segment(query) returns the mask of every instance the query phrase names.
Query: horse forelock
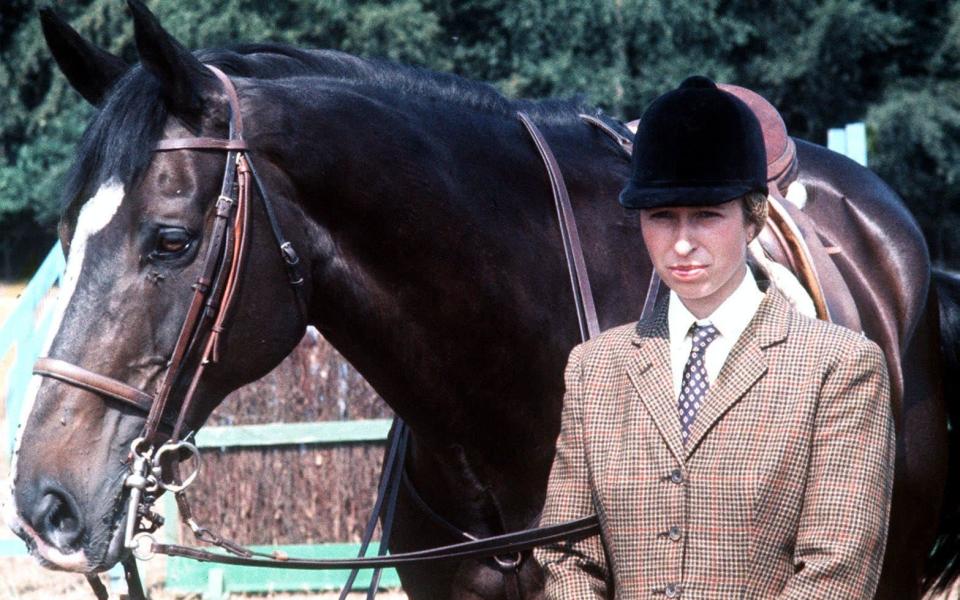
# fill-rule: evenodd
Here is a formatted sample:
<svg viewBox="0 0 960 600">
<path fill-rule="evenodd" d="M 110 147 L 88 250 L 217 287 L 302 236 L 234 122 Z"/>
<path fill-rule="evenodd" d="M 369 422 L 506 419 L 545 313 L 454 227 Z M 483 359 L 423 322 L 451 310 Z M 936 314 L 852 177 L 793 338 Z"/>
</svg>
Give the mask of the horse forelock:
<svg viewBox="0 0 960 600">
<path fill-rule="evenodd" d="M 95 195 L 100 187 L 111 181 L 115 181 L 130 190 L 143 173 L 153 157 L 153 147 L 161 136 L 169 114 L 161 95 L 160 85 L 154 77 L 140 67 L 134 67 L 118 82 L 101 109 L 92 117 L 75 153 L 77 157 L 67 174 L 62 201 L 62 216 L 72 224 L 85 201 Z"/>
</svg>

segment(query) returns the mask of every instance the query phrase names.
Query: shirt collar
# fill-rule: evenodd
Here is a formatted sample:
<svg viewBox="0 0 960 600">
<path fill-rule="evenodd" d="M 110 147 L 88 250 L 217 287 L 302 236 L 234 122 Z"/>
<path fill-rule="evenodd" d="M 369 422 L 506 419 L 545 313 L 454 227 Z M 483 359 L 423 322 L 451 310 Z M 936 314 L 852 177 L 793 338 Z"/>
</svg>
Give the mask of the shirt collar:
<svg viewBox="0 0 960 600">
<path fill-rule="evenodd" d="M 682 343 L 689 333 L 691 326 L 696 323 L 700 325 L 711 324 L 719 331 L 720 335 L 735 341 L 745 329 L 755 314 L 764 297 L 751 271 L 748 267 L 744 277 L 737 289 L 710 315 L 703 319 L 697 319 L 686 307 L 674 291 L 670 292 L 668 312 L 668 326 L 670 342 L 672 346 Z"/>
</svg>

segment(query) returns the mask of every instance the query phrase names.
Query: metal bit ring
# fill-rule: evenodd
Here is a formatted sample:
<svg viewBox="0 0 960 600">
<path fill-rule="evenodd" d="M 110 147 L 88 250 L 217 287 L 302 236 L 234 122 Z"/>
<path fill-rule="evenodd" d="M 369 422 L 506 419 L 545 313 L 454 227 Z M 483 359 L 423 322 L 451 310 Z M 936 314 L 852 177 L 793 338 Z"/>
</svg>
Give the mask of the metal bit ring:
<svg viewBox="0 0 960 600">
<path fill-rule="evenodd" d="M 158 473 L 161 466 L 161 459 L 164 454 L 170 452 L 178 452 L 182 449 L 185 449 L 196 458 L 196 466 L 192 472 L 179 484 L 172 482 L 166 482 L 159 475 L 157 478 L 158 485 L 169 492 L 176 493 L 184 490 L 193 482 L 199 473 L 201 466 L 201 456 L 199 450 L 194 444 L 184 441 L 180 441 L 175 443 L 167 443 L 159 448 L 153 458 L 153 462 Z"/>
<path fill-rule="evenodd" d="M 134 536 L 130 547 L 132 555 L 137 559 L 143 561 L 147 561 L 153 558 L 156 554 L 153 548 L 155 541 L 154 537 L 150 533 L 142 532 Z"/>
</svg>

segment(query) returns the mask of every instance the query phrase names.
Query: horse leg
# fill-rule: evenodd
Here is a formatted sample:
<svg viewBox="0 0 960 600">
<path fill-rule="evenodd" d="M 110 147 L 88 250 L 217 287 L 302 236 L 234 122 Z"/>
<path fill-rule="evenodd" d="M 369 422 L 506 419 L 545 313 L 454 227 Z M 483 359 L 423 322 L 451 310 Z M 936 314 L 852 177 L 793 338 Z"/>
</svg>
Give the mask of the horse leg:
<svg viewBox="0 0 960 600">
<path fill-rule="evenodd" d="M 960 278 L 948 273 L 934 269 L 932 276 L 932 285 L 939 299 L 941 345 L 944 369 L 943 376 L 945 398 L 951 426 L 949 446 L 949 469 L 944 497 L 944 512 L 941 518 L 937 542 L 926 567 L 925 579 L 927 588 L 926 599 L 954 597 L 960 576 L 960 489 L 960 404 L 957 400 L 957 393 L 960 388 Z"/>
<path fill-rule="evenodd" d="M 947 469 L 947 430 L 940 369 L 939 325 L 936 294 L 930 294 L 925 311 L 903 356 L 904 393 L 901 413 L 896 415 L 897 437 L 895 480 L 888 540 L 882 575 L 876 598 L 880 600 L 913 600 L 920 597 L 920 587 L 928 555 L 936 536 Z"/>
</svg>

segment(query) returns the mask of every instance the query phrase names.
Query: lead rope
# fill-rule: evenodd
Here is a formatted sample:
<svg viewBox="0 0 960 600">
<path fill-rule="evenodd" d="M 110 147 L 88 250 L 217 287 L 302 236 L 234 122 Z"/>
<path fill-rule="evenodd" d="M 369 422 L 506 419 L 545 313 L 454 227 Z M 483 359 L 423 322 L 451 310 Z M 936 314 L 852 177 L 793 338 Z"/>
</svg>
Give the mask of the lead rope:
<svg viewBox="0 0 960 600">
<path fill-rule="evenodd" d="M 386 552 L 392 526 L 400 480 L 404 471 L 406 450 L 409 437 L 409 429 L 401 418 L 395 417 L 388 436 L 388 450 L 383 462 L 377 496 L 362 538 L 358 558 L 365 557 L 376 527 L 386 505 L 387 512 L 383 522 L 381 538 L 378 548 L 377 556 L 383 556 Z M 359 573 L 359 569 L 355 568 L 350 573 L 341 590 L 339 600 L 345 600 L 350 592 Z M 372 575 L 367 595 L 368 600 L 372 600 L 375 596 L 378 588 L 382 569 L 377 568 Z"/>
</svg>

